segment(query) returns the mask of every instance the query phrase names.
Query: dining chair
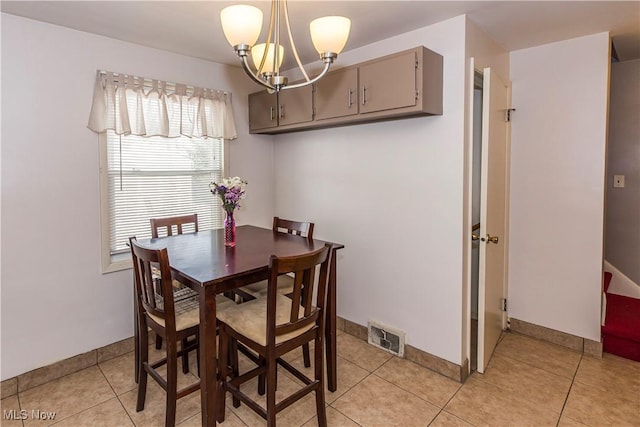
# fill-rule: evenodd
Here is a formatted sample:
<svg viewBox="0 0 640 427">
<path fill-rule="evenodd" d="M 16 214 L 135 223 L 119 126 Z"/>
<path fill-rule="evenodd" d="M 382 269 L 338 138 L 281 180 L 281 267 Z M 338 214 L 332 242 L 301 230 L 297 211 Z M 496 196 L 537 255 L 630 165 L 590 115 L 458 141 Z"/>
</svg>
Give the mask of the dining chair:
<svg viewBox="0 0 640 427">
<path fill-rule="evenodd" d="M 152 238 L 157 238 L 161 236 L 171 236 L 175 234 L 183 234 L 183 226 L 186 226 L 185 229 L 190 229 L 194 232 L 198 232 L 198 218 L 196 213 L 191 214 L 171 217 L 153 218 L 150 219 Z M 197 297 L 198 294 L 175 279 L 173 282 L 173 290 L 175 301 Z M 156 337 L 156 349 L 162 348 L 162 337 Z M 188 373 L 188 365 L 183 363 L 183 371 Z M 162 292 L 162 288 L 158 288 L 158 292 Z"/>
<path fill-rule="evenodd" d="M 192 227 L 194 232 L 198 232 L 198 227 L 197 214 L 192 214 L 172 217 L 156 218 L 150 219 L 152 238 L 158 238 L 162 233 L 162 237 L 166 236 L 170 236 L 174 234 L 174 226 L 176 234 L 183 234 L 183 226 Z M 197 293 L 182 284 L 176 280 L 172 280 L 172 289 L 175 302 L 197 298 Z M 138 382 L 140 375 L 139 365 L 140 353 L 140 332 L 137 326 L 137 310 L 134 310 L 134 317 L 136 324 L 134 331 L 134 345 L 135 381 Z M 160 271 L 155 266 L 151 266 L 152 277 L 157 281 L 160 276 Z M 182 365 L 183 373 L 188 373 L 189 369 L 188 358 L 183 358 Z M 157 334 L 155 343 L 156 349 L 161 349 L 162 345 L 162 337 Z M 156 285 L 156 291 L 161 297 L 162 293 L 162 286 Z M 187 346 L 186 337 L 183 346 Z"/>
<path fill-rule="evenodd" d="M 295 221 L 284 219 L 278 217 L 274 217 L 273 222 L 273 231 L 280 231 L 299 236 L 307 237 L 309 239 L 313 239 L 314 223 L 310 222 L 303 222 Z"/>
<path fill-rule="evenodd" d="M 313 240 L 314 222 L 303 222 L 284 219 L 277 216 L 273 218 L 273 231 L 281 232 L 303 237 Z M 241 288 L 254 298 L 263 297 L 267 295 L 267 281 L 266 280 L 251 284 Z M 293 279 L 287 275 L 281 275 L 278 279 L 278 291 L 283 294 L 291 296 L 293 289 Z M 309 345 L 305 343 L 303 347 L 303 361 L 305 367 L 311 367 Z"/>
<path fill-rule="evenodd" d="M 134 269 L 134 278 L 136 299 L 135 303 L 136 307 L 139 336 L 139 357 L 136 363 L 140 374 L 138 385 L 136 412 L 142 411 L 145 405 L 147 382 L 147 376 L 151 375 L 166 392 L 166 407 L 165 426 L 175 426 L 176 400 L 200 389 L 199 381 L 180 390 L 177 389 L 177 357 L 183 357 L 183 361 L 187 360 L 189 352 L 195 350 L 199 354 L 198 340 L 199 320 L 199 308 L 197 299 L 174 300 L 168 254 L 166 249 L 149 249 L 141 246 L 134 237 L 129 239 Z M 148 346 L 149 328 L 158 336 L 166 340 L 166 357 L 150 364 Z M 166 380 L 158 373 L 157 368 L 167 365 Z M 158 284 L 163 290 L 162 296 L 155 291 Z M 188 341 L 189 336 L 196 336 L 194 340 Z M 177 349 L 179 340 L 182 344 L 181 349 Z"/>
<path fill-rule="evenodd" d="M 314 223 L 310 222 L 302 222 L 273 217 L 273 231 L 282 232 L 307 238 L 312 241 L 313 237 Z M 267 280 L 263 280 L 243 287 L 242 289 L 254 297 L 258 297 L 265 296 L 267 292 Z M 293 282 L 290 276 L 282 275 L 278 281 L 278 288 L 280 292 L 286 295 L 291 293 L 293 289 Z"/>
<path fill-rule="evenodd" d="M 330 258 L 330 244 L 308 254 L 285 257 L 270 256 L 267 295 L 245 303 L 223 307 L 218 312 L 220 346 L 219 350 L 221 391 L 217 404 L 220 423 L 224 421 L 226 391 L 232 394 L 234 408 L 244 403 L 267 421 L 267 427 L 276 426 L 276 414 L 311 392 L 315 392 L 318 423 L 321 427 L 327 425 L 324 391 L 324 365 L 323 361 L 325 306 Z M 310 341 L 314 341 L 314 375 L 311 379 L 280 357 Z M 275 397 L 277 382 L 277 364 L 283 367 L 305 384 L 301 389 L 277 403 Z M 260 361 L 257 367 L 238 376 L 236 367 L 229 369 L 229 353 L 233 358 L 231 364 L 237 364 L 237 350 L 240 343 L 258 354 Z M 266 408 L 261 406 L 241 391 L 240 386 L 249 380 L 266 375 Z M 293 297 L 289 298 L 281 294 L 278 289 L 279 275 L 293 273 Z M 319 266 L 319 273 L 316 284 L 316 270 Z M 264 394 L 265 390 L 259 390 L 259 394 Z"/>
<path fill-rule="evenodd" d="M 196 213 L 187 215 L 159 218 L 153 218 L 150 220 L 152 233 L 152 238 L 158 238 L 160 235 L 159 231 L 163 232 L 162 234 L 169 236 L 173 235 L 175 229 L 175 234 L 183 234 L 183 226 L 187 225 L 192 228 L 194 232 L 198 232 L 198 219 Z"/>
</svg>

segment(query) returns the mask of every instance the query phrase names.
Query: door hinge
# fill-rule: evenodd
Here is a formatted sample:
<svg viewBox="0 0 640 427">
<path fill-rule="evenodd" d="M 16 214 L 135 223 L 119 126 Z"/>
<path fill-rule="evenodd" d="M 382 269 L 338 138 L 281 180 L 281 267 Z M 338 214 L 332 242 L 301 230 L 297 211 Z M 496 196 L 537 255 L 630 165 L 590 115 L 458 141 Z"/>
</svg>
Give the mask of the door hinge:
<svg viewBox="0 0 640 427">
<path fill-rule="evenodd" d="M 501 309 L 503 312 L 507 312 L 507 300 L 506 298 L 502 298 L 501 301 Z"/>
<path fill-rule="evenodd" d="M 419 98 L 419 92 L 420 91 L 416 90 L 415 95 L 415 99 L 418 100 Z"/>
<path fill-rule="evenodd" d="M 506 122 L 510 122 L 511 120 L 512 112 L 514 112 L 517 110 L 514 108 L 510 108 L 505 110 L 505 120 Z"/>
</svg>

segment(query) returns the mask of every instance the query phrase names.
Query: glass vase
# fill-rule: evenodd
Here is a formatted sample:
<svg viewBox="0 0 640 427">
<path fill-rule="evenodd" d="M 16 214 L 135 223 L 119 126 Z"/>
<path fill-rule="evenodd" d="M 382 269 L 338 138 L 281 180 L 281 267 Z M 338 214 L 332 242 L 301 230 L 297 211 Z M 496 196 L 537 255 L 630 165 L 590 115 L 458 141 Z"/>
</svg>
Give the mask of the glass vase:
<svg viewBox="0 0 640 427">
<path fill-rule="evenodd" d="M 236 247 L 236 226 L 234 217 L 233 212 L 226 212 L 226 217 L 224 223 L 224 242 L 225 246 L 230 247 Z"/>
</svg>

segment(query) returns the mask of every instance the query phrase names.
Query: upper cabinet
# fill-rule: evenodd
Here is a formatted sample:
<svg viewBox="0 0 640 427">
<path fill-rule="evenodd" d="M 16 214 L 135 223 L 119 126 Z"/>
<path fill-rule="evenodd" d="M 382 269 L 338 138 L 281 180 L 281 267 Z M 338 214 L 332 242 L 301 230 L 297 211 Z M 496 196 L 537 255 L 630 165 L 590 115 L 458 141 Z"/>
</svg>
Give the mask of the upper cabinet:
<svg viewBox="0 0 640 427">
<path fill-rule="evenodd" d="M 316 83 L 315 92 L 315 120 L 319 121 L 339 117 L 349 116 L 358 114 L 358 69 L 350 67 L 330 72 Z"/>
<path fill-rule="evenodd" d="M 306 86 L 298 88 L 271 94 L 266 90 L 249 95 L 249 125 L 251 133 L 276 133 L 284 127 L 313 121 L 313 86 Z"/>
<path fill-rule="evenodd" d="M 441 55 L 423 47 L 412 49 L 340 69 L 331 71 L 313 86 L 280 91 L 278 95 L 276 111 L 272 102 L 264 102 L 261 107 L 255 101 L 252 108 L 252 98 L 258 94 L 252 94 L 249 99 L 250 129 L 252 133 L 266 133 L 273 134 L 315 128 L 326 127 L 425 115 L 442 115 L 442 103 L 443 59 Z M 254 120 L 254 113 L 263 116 L 262 120 Z M 266 125 L 262 125 L 266 118 L 270 119 Z M 273 124 L 274 111 L 277 124 Z"/>
<path fill-rule="evenodd" d="M 273 128 L 278 125 L 277 116 L 278 109 L 277 100 L 277 95 L 268 93 L 267 91 L 263 91 L 250 94 L 248 99 L 249 113 L 249 125 L 251 133 L 258 133 L 260 130 Z"/>
<path fill-rule="evenodd" d="M 359 66 L 360 90 L 361 98 L 360 113 L 363 114 L 380 111 L 411 107 L 415 106 L 418 98 L 417 65 L 417 52 L 409 51 L 368 62 Z"/>
<path fill-rule="evenodd" d="M 313 86 L 305 86 L 303 87 L 282 91 L 278 93 L 278 125 L 283 126 L 301 123 L 310 122 L 313 120 Z"/>
</svg>

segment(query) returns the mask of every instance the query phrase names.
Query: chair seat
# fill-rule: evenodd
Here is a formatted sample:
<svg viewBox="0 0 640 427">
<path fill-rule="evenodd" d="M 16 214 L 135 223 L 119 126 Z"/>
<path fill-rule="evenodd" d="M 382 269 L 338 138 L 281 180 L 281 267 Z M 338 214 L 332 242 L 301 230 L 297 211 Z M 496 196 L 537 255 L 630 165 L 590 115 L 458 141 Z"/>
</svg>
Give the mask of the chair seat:
<svg viewBox="0 0 640 427">
<path fill-rule="evenodd" d="M 199 324 L 199 303 L 197 298 L 191 298 L 175 300 L 176 331 L 181 331 L 197 325 Z M 218 309 L 223 309 L 223 308 L 231 305 L 235 305 L 235 302 L 221 295 L 216 295 L 216 305 Z M 164 319 L 160 318 L 149 313 L 147 313 L 154 321 L 163 327 L 165 327 Z M 158 307 L 163 307 L 162 296 L 156 295 L 156 303 Z M 195 292 L 188 288 L 184 288 L 191 292 Z"/>
<path fill-rule="evenodd" d="M 242 304 L 232 305 L 226 305 L 219 310 L 217 314 L 218 320 L 226 324 L 240 334 L 253 341 L 263 346 L 266 346 L 267 297 L 261 297 L 256 299 Z M 291 299 L 277 292 L 276 297 L 276 325 L 288 323 L 290 319 L 291 307 L 292 303 Z M 282 335 L 276 337 L 276 345 L 280 343 L 296 337 L 311 329 L 315 324 L 310 324 L 305 327 L 286 334 Z M 304 309 L 301 305 L 299 312 L 299 318 L 304 317 Z"/>
<path fill-rule="evenodd" d="M 268 280 L 262 281 L 245 286 L 242 289 L 248 293 L 256 298 L 265 297 L 267 296 L 268 284 Z M 278 277 L 278 284 L 277 288 L 279 293 L 285 295 L 289 294 L 293 292 L 294 283 L 294 279 L 287 275 L 283 275 Z"/>
</svg>

